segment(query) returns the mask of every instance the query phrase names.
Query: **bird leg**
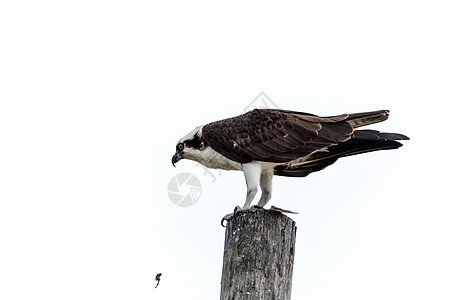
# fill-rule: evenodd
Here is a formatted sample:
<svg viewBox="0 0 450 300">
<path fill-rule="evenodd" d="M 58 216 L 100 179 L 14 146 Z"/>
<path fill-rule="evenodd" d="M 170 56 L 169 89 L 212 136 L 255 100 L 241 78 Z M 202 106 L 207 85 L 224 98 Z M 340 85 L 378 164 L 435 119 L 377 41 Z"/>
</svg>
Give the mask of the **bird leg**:
<svg viewBox="0 0 450 300">
<path fill-rule="evenodd" d="M 260 164 L 254 163 L 243 164 L 243 170 L 247 186 L 247 193 L 245 202 L 242 208 L 242 210 L 238 205 L 235 209 L 233 213 L 224 216 L 221 221 L 221 225 L 224 227 L 223 222 L 228 220 L 235 215 L 237 211 L 246 210 L 250 209 L 251 203 L 255 196 L 258 190 L 258 184 L 260 180 L 262 170 Z"/>
<path fill-rule="evenodd" d="M 272 191 L 272 184 L 273 172 L 266 171 L 261 174 L 260 182 L 260 186 L 262 191 L 261 197 L 257 205 L 257 206 L 262 208 L 263 207 L 267 204 L 271 197 Z"/>
<path fill-rule="evenodd" d="M 247 186 L 247 194 L 245 202 L 243 208 L 243 210 L 250 208 L 251 203 L 255 196 L 258 190 L 258 184 L 260 180 L 261 176 L 262 168 L 261 170 L 261 165 L 256 163 L 249 163 L 243 165 L 243 170 Z"/>
</svg>

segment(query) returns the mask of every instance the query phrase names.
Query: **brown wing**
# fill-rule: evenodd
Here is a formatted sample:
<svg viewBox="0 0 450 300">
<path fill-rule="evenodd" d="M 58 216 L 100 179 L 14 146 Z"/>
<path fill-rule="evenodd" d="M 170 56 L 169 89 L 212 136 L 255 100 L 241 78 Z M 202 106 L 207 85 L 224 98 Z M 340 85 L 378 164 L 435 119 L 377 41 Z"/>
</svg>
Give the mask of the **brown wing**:
<svg viewBox="0 0 450 300">
<path fill-rule="evenodd" d="M 353 132 L 353 127 L 345 120 L 350 116 L 346 114 L 330 117 L 323 117 L 299 112 L 265 109 L 256 109 L 239 116 L 211 123 L 204 126 L 202 130 L 202 136 L 209 145 L 216 151 L 228 158 L 241 163 L 247 163 L 253 161 L 259 161 L 279 163 L 285 163 L 308 155 L 315 151 L 336 143 L 344 142 L 350 138 Z"/>
</svg>

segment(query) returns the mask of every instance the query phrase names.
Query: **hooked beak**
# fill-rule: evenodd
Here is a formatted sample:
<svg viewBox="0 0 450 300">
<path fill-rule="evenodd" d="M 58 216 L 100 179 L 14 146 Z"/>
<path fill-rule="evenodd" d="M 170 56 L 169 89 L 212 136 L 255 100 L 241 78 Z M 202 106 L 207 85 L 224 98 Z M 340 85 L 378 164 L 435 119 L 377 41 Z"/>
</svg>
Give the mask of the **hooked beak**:
<svg viewBox="0 0 450 300">
<path fill-rule="evenodd" d="M 183 158 L 182 156 L 182 152 L 178 152 L 174 154 L 172 158 L 172 163 L 175 168 L 175 164 Z"/>
</svg>

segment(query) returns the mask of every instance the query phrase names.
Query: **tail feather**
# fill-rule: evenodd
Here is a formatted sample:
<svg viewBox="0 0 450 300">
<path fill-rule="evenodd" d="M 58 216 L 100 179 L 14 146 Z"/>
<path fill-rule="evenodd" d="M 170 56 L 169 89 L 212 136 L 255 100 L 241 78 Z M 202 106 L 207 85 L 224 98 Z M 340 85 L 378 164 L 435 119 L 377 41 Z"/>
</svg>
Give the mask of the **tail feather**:
<svg viewBox="0 0 450 300">
<path fill-rule="evenodd" d="M 359 127 L 368 125 L 384 121 L 384 120 L 388 119 L 389 115 L 389 110 L 381 110 L 377 111 L 360 113 L 356 113 L 350 114 L 346 120 L 344 120 L 351 124 L 353 128 L 357 128 Z"/>
<path fill-rule="evenodd" d="M 340 158 L 374 151 L 396 149 L 402 146 L 402 144 L 396 140 L 408 140 L 409 138 L 405 135 L 394 133 L 385 133 L 373 130 L 356 130 L 353 135 L 352 138 L 344 142 L 330 146 L 326 151 L 320 152 L 316 152 L 309 156 L 307 160 L 298 164 L 290 166 L 288 165 L 276 166 L 274 175 L 293 177 L 303 177 L 313 172 L 319 171 L 334 163 Z"/>
<path fill-rule="evenodd" d="M 366 130 L 355 130 L 352 137 L 354 139 L 375 140 L 392 140 L 390 141 L 399 140 L 409 140 L 409 137 L 406 136 L 402 134 L 396 133 L 387 133 L 381 132 L 374 130 L 368 130 L 364 129 Z"/>
</svg>

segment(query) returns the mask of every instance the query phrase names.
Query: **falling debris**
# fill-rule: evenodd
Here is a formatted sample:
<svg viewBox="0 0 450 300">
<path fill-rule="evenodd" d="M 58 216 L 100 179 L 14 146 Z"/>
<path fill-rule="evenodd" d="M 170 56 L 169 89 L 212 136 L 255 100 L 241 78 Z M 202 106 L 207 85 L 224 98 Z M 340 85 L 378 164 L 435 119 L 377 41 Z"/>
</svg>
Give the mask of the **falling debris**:
<svg viewBox="0 0 450 300">
<path fill-rule="evenodd" d="M 155 280 L 157 281 L 157 285 L 154 287 L 157 288 L 158 287 L 160 282 L 160 278 L 162 274 L 160 273 L 159 272 L 156 276 Z"/>
</svg>

